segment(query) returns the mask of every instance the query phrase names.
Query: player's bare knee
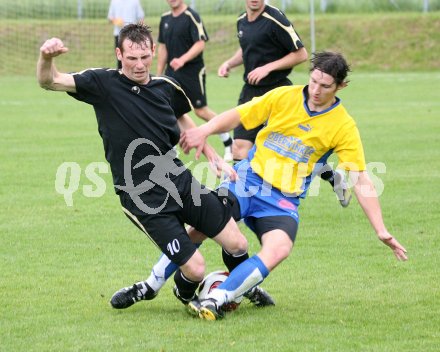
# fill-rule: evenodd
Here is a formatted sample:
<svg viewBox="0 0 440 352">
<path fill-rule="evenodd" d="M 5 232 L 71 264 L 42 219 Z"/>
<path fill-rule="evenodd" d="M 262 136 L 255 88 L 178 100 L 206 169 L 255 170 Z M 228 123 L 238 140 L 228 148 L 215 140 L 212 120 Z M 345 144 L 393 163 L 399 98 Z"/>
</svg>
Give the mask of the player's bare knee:
<svg viewBox="0 0 440 352">
<path fill-rule="evenodd" d="M 248 249 L 248 242 L 245 236 L 241 232 L 238 226 L 235 221 L 231 217 L 231 219 L 223 230 L 218 237 L 218 242 L 230 253 L 234 255 L 244 254 Z"/>
<path fill-rule="evenodd" d="M 275 263 L 279 263 L 286 259 L 290 254 L 293 246 L 292 242 L 287 243 L 287 241 L 281 245 L 277 246 L 276 250 L 272 250 L 272 259 Z"/>
<path fill-rule="evenodd" d="M 204 120 L 204 121 L 208 121 L 212 118 L 211 117 L 207 109 L 204 107 L 205 108 L 194 109 L 196 116 Z"/>
<path fill-rule="evenodd" d="M 272 269 L 284 260 L 289 256 L 293 247 L 293 243 L 290 241 L 283 241 L 282 243 L 278 242 L 276 246 L 270 245 L 263 245 L 263 246 L 259 254 L 261 258 L 270 269 Z"/>
<path fill-rule="evenodd" d="M 234 254 L 243 254 L 247 252 L 248 250 L 248 242 L 246 238 L 243 234 L 240 233 L 237 237 L 237 242 L 236 246 L 237 250 Z"/>
<path fill-rule="evenodd" d="M 199 251 L 197 250 L 189 260 L 183 265 L 180 268 L 184 275 L 189 279 L 196 282 L 200 281 L 204 278 L 205 270 L 205 261 L 203 257 Z"/>
<path fill-rule="evenodd" d="M 223 246 L 228 253 L 235 255 L 240 255 L 246 253 L 248 250 L 248 242 L 245 236 L 239 231 L 230 235 L 228 242 Z"/>
<path fill-rule="evenodd" d="M 232 150 L 233 158 L 236 160 L 241 160 L 246 158 L 250 149 L 252 145 L 249 141 L 249 145 L 244 141 L 238 140 L 234 140 L 234 142 L 232 146 Z"/>
<path fill-rule="evenodd" d="M 207 238 L 206 235 L 205 235 L 191 226 L 187 230 L 188 235 L 193 243 L 201 243 Z"/>
<path fill-rule="evenodd" d="M 280 262 L 287 258 L 290 254 L 291 253 L 292 245 L 283 245 L 285 246 L 280 246 L 276 252 L 276 259 Z"/>
</svg>

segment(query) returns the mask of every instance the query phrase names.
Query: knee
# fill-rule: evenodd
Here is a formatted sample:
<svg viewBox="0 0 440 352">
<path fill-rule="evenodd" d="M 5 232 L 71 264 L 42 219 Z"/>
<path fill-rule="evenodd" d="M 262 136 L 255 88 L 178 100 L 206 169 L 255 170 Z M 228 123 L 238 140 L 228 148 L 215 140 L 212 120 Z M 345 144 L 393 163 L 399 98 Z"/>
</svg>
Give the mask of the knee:
<svg viewBox="0 0 440 352">
<path fill-rule="evenodd" d="M 287 243 L 279 247 L 275 253 L 275 259 L 279 262 L 283 261 L 284 260 L 290 255 L 293 245 L 291 242 L 289 243 Z"/>
<path fill-rule="evenodd" d="M 240 233 L 240 236 L 238 236 L 237 243 L 237 254 L 241 254 L 247 252 L 248 250 L 248 242 L 246 238 L 243 234 Z"/>
<path fill-rule="evenodd" d="M 228 243 L 228 248 L 225 247 L 225 250 L 229 253 L 233 255 L 240 255 L 246 253 L 248 250 L 248 242 L 245 236 L 239 231 L 238 232 L 238 233 L 233 236 L 233 240 Z"/>
<path fill-rule="evenodd" d="M 258 255 L 263 261 L 270 271 L 283 261 L 290 255 L 293 245 L 292 243 L 284 243 L 286 244 L 279 245 L 275 248 L 268 248 L 263 245 L 262 249 Z"/>
<path fill-rule="evenodd" d="M 197 250 L 189 260 L 183 265 L 180 268 L 183 274 L 189 279 L 195 282 L 202 281 L 204 277 L 205 273 L 205 261 L 201 253 Z"/>
<path fill-rule="evenodd" d="M 232 147 L 233 158 L 236 160 L 241 160 L 247 158 L 248 153 L 250 149 L 252 146 L 253 145 L 249 143 L 249 145 L 242 143 L 241 144 L 238 140 L 234 140 Z"/>
<path fill-rule="evenodd" d="M 192 242 L 198 244 L 203 242 L 207 237 L 202 233 L 191 226 L 191 227 L 188 228 L 187 232 Z"/>
<path fill-rule="evenodd" d="M 209 121 L 209 115 L 207 111 L 206 107 L 202 108 L 194 109 L 194 114 L 195 112 L 196 116 L 206 121 Z"/>
</svg>

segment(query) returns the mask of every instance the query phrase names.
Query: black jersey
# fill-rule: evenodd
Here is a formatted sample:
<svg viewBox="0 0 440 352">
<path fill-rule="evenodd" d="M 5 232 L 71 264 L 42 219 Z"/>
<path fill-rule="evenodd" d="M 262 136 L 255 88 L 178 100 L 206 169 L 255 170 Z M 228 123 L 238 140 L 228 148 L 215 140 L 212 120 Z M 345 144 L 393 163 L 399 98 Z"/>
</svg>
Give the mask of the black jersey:
<svg viewBox="0 0 440 352">
<path fill-rule="evenodd" d="M 257 19 L 252 22 L 248 21 L 247 14 L 243 13 L 237 20 L 237 33 L 240 45 L 243 52 L 244 74 L 244 80 L 247 84 L 247 75 L 256 68 L 277 60 L 292 52 L 296 51 L 304 46 L 293 26 L 282 12 L 278 9 L 272 6 L 266 5 L 264 10 Z M 278 81 L 285 79 L 291 73 L 292 68 L 284 70 L 273 71 L 267 76 L 258 83 L 259 86 L 275 85 Z"/>
<path fill-rule="evenodd" d="M 167 62 L 169 66 L 170 61 L 181 56 L 189 50 L 197 41 L 201 40 L 208 41 L 208 36 L 200 17 L 194 10 L 188 7 L 183 13 L 176 17 L 173 17 L 171 11 L 164 13 L 161 18 L 159 28 L 158 42 L 164 44 L 165 44 L 168 53 Z M 203 53 L 199 53 L 201 54 L 185 64 L 185 68 L 193 65 L 204 66 L 203 59 Z"/>
<path fill-rule="evenodd" d="M 177 143 L 181 134 L 176 119 L 191 110 L 191 105 L 183 91 L 175 80 L 167 77 L 152 77 L 147 85 L 140 85 L 130 80 L 119 71 L 112 69 L 90 69 L 73 75 L 77 93 L 68 93 L 76 99 L 93 105 L 98 123 L 98 129 L 103 141 L 106 159 L 111 164 L 114 186 L 126 186 L 125 177 L 128 167 L 131 174 L 131 179 L 135 186 L 146 180 L 155 166 L 154 161 L 162 158 L 153 158 L 157 156 L 170 155 L 169 162 L 165 167 L 170 168 L 170 163 L 177 168 L 183 165 L 170 151 Z M 124 156 L 129 155 L 129 162 L 124 170 Z M 117 194 L 120 188 L 116 187 Z"/>
</svg>

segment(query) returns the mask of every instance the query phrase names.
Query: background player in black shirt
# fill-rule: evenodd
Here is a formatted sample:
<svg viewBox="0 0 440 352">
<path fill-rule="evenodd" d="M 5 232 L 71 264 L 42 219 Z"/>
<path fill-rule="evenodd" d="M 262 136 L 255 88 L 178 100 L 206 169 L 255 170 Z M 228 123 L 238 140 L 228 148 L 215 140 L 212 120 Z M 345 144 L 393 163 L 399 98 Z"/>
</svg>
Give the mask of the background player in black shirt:
<svg viewBox="0 0 440 352">
<path fill-rule="evenodd" d="M 244 83 L 239 99 L 238 104 L 242 104 L 263 95 L 274 88 L 293 84 L 288 78 L 293 67 L 307 60 L 308 54 L 293 26 L 284 14 L 278 9 L 270 5 L 266 5 L 264 0 L 246 0 L 246 11 L 237 18 L 237 31 L 240 47 L 233 56 L 224 62 L 218 69 L 218 76 L 223 77 L 228 77 L 231 68 L 244 64 L 244 73 L 243 77 Z M 262 129 L 263 125 L 247 131 L 241 124 L 234 129 L 233 155 L 234 161 L 239 161 L 247 157 L 249 150 L 253 147 L 257 133 Z M 329 181 L 337 195 L 342 207 L 348 206 L 351 199 L 351 194 L 341 174 L 334 172 L 327 163 L 321 170 L 320 175 L 323 179 Z"/>
<path fill-rule="evenodd" d="M 293 84 L 287 77 L 291 72 L 293 67 L 307 60 L 308 56 L 306 49 L 295 31 L 293 26 L 282 12 L 276 8 L 265 4 L 264 0 L 246 0 L 246 12 L 240 15 L 237 20 L 237 31 L 240 47 L 234 55 L 219 67 L 218 72 L 219 77 L 228 77 L 229 69 L 244 64 L 244 83 L 239 100 L 239 104 L 249 101 L 254 97 L 262 95 L 276 87 Z M 247 131 L 241 125 L 234 130 L 233 160 L 241 160 L 247 157 L 248 151 L 252 148 L 257 134 L 262 127 Z"/>
<path fill-rule="evenodd" d="M 192 108 L 181 87 L 171 78 L 150 76 L 150 70 L 155 48 L 149 27 L 139 24 L 130 24 L 121 29 L 116 55 L 122 63 L 122 69 L 91 69 L 72 74 L 58 72 L 54 64 L 54 58 L 69 51 L 59 38 L 48 39 L 42 46 L 37 66 L 37 76 L 40 86 L 46 89 L 65 92 L 77 99 L 94 106 L 99 132 L 103 140 L 106 158 L 110 165 L 116 192 L 119 196 L 125 214 L 139 228 L 176 264 L 180 267 L 174 277 L 176 285 L 174 293 L 184 304 L 195 298 L 195 291 L 204 276 L 205 265 L 203 257 L 191 240 L 184 227 L 185 223 L 200 231 L 220 244 L 232 255 L 237 254 L 230 260 L 241 261 L 247 258 L 247 242 L 232 218 L 230 206 L 226 202 L 222 202 L 216 194 L 199 184 L 176 156 L 173 147 L 178 141 L 180 132 L 196 125 L 186 113 Z M 124 308 L 139 300 L 155 298 L 156 293 L 144 281 L 127 288 L 122 289 L 112 298 L 112 305 L 116 308 Z M 216 162 L 228 169 L 229 165 L 218 159 L 211 147 L 204 151 L 209 160 Z"/>
<path fill-rule="evenodd" d="M 203 56 L 203 52 L 205 48 L 205 42 L 209 39 L 206 30 L 198 13 L 186 5 L 183 0 L 167 0 L 171 10 L 162 15 L 159 27 L 158 48 L 157 74 L 160 75 L 164 73 L 168 76 L 175 78 L 180 84 L 191 101 L 196 115 L 206 121 L 208 121 L 216 115 L 207 105 L 206 85 L 206 77 Z M 232 161 L 232 140 L 229 133 L 223 133 L 219 135 L 225 147 L 224 158 L 227 161 Z"/>
</svg>

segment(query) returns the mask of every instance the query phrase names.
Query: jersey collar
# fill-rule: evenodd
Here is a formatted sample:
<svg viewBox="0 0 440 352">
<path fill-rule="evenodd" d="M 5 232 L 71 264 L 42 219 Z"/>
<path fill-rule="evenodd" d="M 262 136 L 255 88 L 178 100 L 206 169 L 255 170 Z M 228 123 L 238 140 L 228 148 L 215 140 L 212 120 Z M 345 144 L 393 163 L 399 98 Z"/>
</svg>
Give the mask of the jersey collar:
<svg viewBox="0 0 440 352">
<path fill-rule="evenodd" d="M 312 117 L 318 116 L 324 114 L 333 109 L 337 107 L 340 103 L 340 99 L 337 97 L 335 97 L 336 100 L 334 104 L 331 105 L 331 106 L 324 110 L 319 112 L 313 111 L 310 110 L 307 104 L 308 94 L 308 85 L 305 85 L 303 89 L 303 104 L 304 108 L 309 116 Z"/>
</svg>

